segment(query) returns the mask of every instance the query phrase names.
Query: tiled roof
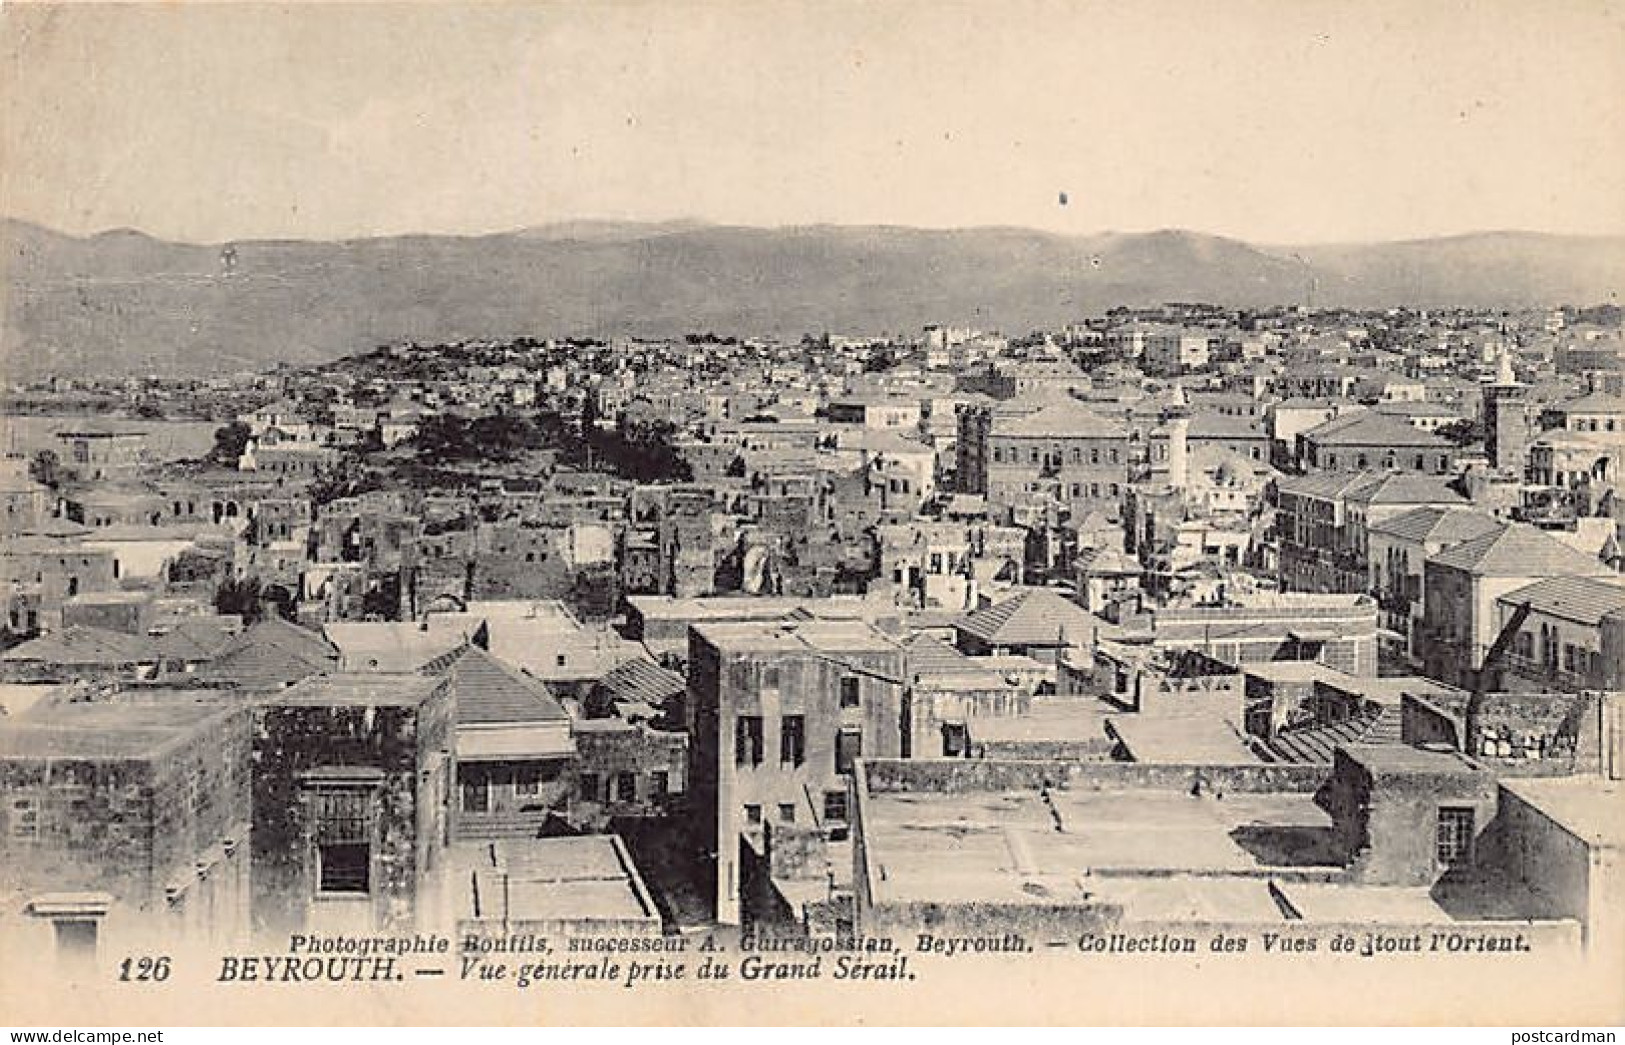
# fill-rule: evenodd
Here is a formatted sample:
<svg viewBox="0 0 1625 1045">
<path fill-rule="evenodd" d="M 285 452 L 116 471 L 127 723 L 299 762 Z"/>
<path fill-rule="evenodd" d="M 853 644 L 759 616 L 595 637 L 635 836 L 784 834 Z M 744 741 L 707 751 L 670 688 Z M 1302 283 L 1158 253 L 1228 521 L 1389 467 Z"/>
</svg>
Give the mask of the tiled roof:
<svg viewBox="0 0 1625 1045">
<path fill-rule="evenodd" d="M 1511 605 L 1529 602 L 1534 611 L 1588 625 L 1597 625 L 1609 613 L 1625 610 L 1625 576 L 1612 579 L 1568 576 L 1548 578 L 1501 596 L 1499 601 Z"/>
<path fill-rule="evenodd" d="M 156 644 L 166 658 L 194 661 L 206 660 L 221 652 L 230 645 L 234 637 L 232 626 L 225 621 L 211 617 L 202 617 L 195 619 L 181 620 L 167 631 L 156 637 Z"/>
<path fill-rule="evenodd" d="M 250 627 L 216 655 L 202 674 L 204 678 L 252 690 L 273 690 L 315 674 L 330 672 L 337 667 L 337 651 L 321 635 L 274 616 Z"/>
<path fill-rule="evenodd" d="M 1441 437 L 1422 431 L 1403 419 L 1393 415 L 1368 410 L 1336 417 L 1303 433 L 1304 438 L 1322 446 L 1386 446 L 1449 449 L 1452 445 Z"/>
<path fill-rule="evenodd" d="M 685 693 L 686 682 L 683 676 L 660 666 L 647 659 L 635 658 L 618 665 L 605 674 L 601 683 L 614 699 L 645 702 L 659 708 L 671 697 Z"/>
<path fill-rule="evenodd" d="M 1277 482 L 1277 492 L 1295 495 L 1325 498 L 1335 498 L 1370 477 L 1360 473 L 1317 473 L 1283 478 Z"/>
<path fill-rule="evenodd" d="M 1343 722 L 1285 731 L 1264 743 L 1267 750 L 1279 761 L 1292 764 L 1332 764 L 1336 747 L 1347 744 L 1401 744 L 1401 714 L 1399 705 L 1390 705 L 1369 707 Z"/>
<path fill-rule="evenodd" d="M 568 721 L 568 714 L 540 681 L 528 678 L 478 647 L 466 648 L 447 672 L 457 701 L 457 719 L 460 724 L 508 724 Z"/>
<path fill-rule="evenodd" d="M 42 662 L 48 664 L 73 665 L 118 665 L 157 661 L 158 645 L 150 638 L 88 626 L 71 626 L 59 632 L 38 637 L 12 648 L 0 656 L 0 660 Z"/>
<path fill-rule="evenodd" d="M 1123 426 L 1102 416 L 1076 400 L 1069 397 L 1048 404 L 1039 410 L 1014 419 L 995 421 L 994 434 L 1004 436 L 1126 438 L 1127 433 Z"/>
<path fill-rule="evenodd" d="M 1345 497 L 1350 502 L 1370 504 L 1418 504 L 1465 503 L 1468 499 L 1448 486 L 1448 481 L 1442 477 L 1401 473 L 1362 476 L 1362 481 L 1346 492 Z"/>
<path fill-rule="evenodd" d="M 1423 543 L 1453 544 L 1498 532 L 1507 525 L 1477 509 L 1465 507 L 1445 507 L 1430 506 L 1413 509 L 1388 519 L 1373 523 L 1368 527 L 1372 533 Z"/>
<path fill-rule="evenodd" d="M 937 674 L 967 670 L 974 667 L 973 659 L 938 639 L 922 633 L 909 638 L 903 644 L 910 672 Z"/>
<path fill-rule="evenodd" d="M 956 624 L 958 630 L 994 645 L 1057 645 L 1087 640 L 1093 634 L 1096 618 L 1075 603 L 1048 589 L 1029 589 L 1022 593 L 971 614 Z"/>
<path fill-rule="evenodd" d="M 1593 392 L 1556 404 L 1555 409 L 1567 413 L 1625 413 L 1625 397 L 1599 392 Z"/>
<path fill-rule="evenodd" d="M 1109 547 L 1078 552 L 1078 561 L 1081 572 L 1096 575 L 1115 574 L 1127 574 L 1138 575 L 1143 571 L 1140 563 L 1119 549 Z"/>
<path fill-rule="evenodd" d="M 1501 531 L 1463 542 L 1429 557 L 1428 562 L 1459 569 L 1476 576 L 1518 577 L 1589 576 L 1607 575 L 1609 571 L 1600 561 L 1529 525 L 1514 524 Z"/>
</svg>

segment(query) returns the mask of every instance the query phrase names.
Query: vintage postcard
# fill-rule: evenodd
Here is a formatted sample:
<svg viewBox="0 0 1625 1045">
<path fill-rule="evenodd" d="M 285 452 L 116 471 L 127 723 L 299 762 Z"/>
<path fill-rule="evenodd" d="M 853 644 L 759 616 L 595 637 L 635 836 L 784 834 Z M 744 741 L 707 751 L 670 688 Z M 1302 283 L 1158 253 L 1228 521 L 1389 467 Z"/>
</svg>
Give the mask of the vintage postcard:
<svg viewBox="0 0 1625 1045">
<path fill-rule="evenodd" d="M 0 29 L 0 1022 L 22 1026 L 1142 1024 L 1600 1027 L 1625 1022 L 1625 9 L 1618 2 L 699 0 L 535 3 L 4 3 Z"/>
</svg>

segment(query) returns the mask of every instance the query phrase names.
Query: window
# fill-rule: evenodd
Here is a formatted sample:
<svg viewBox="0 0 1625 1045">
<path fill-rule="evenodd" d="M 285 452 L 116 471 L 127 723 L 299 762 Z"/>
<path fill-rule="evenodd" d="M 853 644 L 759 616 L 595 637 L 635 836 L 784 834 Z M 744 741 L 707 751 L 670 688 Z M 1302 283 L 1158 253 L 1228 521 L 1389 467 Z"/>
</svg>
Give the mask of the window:
<svg viewBox="0 0 1625 1045">
<path fill-rule="evenodd" d="M 780 686 L 780 667 L 776 664 L 767 664 L 762 666 L 762 676 L 761 689 L 766 690 L 777 690 Z"/>
<path fill-rule="evenodd" d="M 615 800 L 622 802 L 632 802 L 636 800 L 636 774 L 630 771 L 620 771 L 615 778 Z"/>
<path fill-rule="evenodd" d="M 794 824 L 796 819 L 794 804 L 788 803 L 780 803 L 778 806 L 778 815 L 781 822 L 788 824 Z"/>
<path fill-rule="evenodd" d="M 589 802 L 595 802 L 600 800 L 601 788 L 598 775 L 593 773 L 582 773 L 579 778 L 579 795 L 581 800 Z"/>
<path fill-rule="evenodd" d="M 762 807 L 758 804 L 746 804 L 744 807 L 745 818 L 750 825 L 760 825 L 762 822 Z"/>
<path fill-rule="evenodd" d="M 532 796 L 538 794 L 540 790 L 540 771 L 535 767 L 525 767 L 518 770 L 515 777 L 514 786 L 515 795 Z"/>
<path fill-rule="evenodd" d="M 1467 807 L 1439 807 L 1436 834 L 1436 853 L 1439 863 L 1450 866 L 1470 859 L 1474 828 L 1474 810 Z"/>
<path fill-rule="evenodd" d="M 1100 464 L 1100 448 L 1091 446 L 1089 456 L 1091 465 L 1096 465 Z"/>
<path fill-rule="evenodd" d="M 840 678 L 840 708 L 855 708 L 861 705 L 860 689 L 860 680 L 857 676 L 847 675 Z"/>
<path fill-rule="evenodd" d="M 490 811 L 490 790 L 488 777 L 480 776 L 462 780 L 462 810 L 466 813 L 485 813 Z"/>
<path fill-rule="evenodd" d="M 780 747 L 781 765 L 801 766 L 805 760 L 805 720 L 803 715 L 785 715 L 781 721 L 781 730 Z"/>
<path fill-rule="evenodd" d="M 847 791 L 843 790 L 829 790 L 824 793 L 824 805 L 823 816 L 826 821 L 845 822 L 848 818 L 848 812 Z"/>
<path fill-rule="evenodd" d="M 17 798 L 10 801 L 9 833 L 12 841 L 38 838 L 38 806 L 33 798 Z"/>
<path fill-rule="evenodd" d="M 371 796 L 369 791 L 358 788 L 315 790 L 311 795 L 317 853 L 317 890 L 325 894 L 367 894 L 370 890 L 371 850 Z"/>
<path fill-rule="evenodd" d="M 736 765 L 759 766 L 763 759 L 763 743 L 762 720 L 760 716 L 742 716 L 736 719 Z"/>
<path fill-rule="evenodd" d="M 862 756 L 862 735 L 860 729 L 844 728 L 837 733 L 835 752 L 835 771 L 840 774 L 850 774 L 856 761 Z"/>
<path fill-rule="evenodd" d="M 944 757 L 965 757 L 968 752 L 968 729 L 966 723 L 960 722 L 947 722 L 942 725 L 942 753 Z"/>
<path fill-rule="evenodd" d="M 650 797 L 656 799 L 665 798 L 670 792 L 669 773 L 663 769 L 650 772 Z"/>
</svg>

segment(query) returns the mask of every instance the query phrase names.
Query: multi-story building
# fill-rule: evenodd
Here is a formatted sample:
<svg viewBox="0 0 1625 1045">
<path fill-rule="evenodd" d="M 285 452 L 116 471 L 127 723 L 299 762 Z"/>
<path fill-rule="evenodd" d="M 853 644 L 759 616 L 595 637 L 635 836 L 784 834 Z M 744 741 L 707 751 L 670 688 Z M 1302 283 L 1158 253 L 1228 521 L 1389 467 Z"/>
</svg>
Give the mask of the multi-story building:
<svg viewBox="0 0 1625 1045">
<path fill-rule="evenodd" d="M 1448 507 L 1465 505 L 1466 499 L 1437 479 L 1420 475 L 1332 473 L 1282 479 L 1277 485 L 1280 576 L 1289 591 L 1358 593 L 1369 590 L 1369 535 L 1371 526 L 1423 506 Z"/>
<path fill-rule="evenodd" d="M 1625 578 L 1551 577 L 1501 595 L 1496 600 L 1496 618 L 1503 627 L 1523 605 L 1529 609 L 1501 664 L 1500 687 L 1508 690 L 1575 692 L 1586 690 L 1625 691 Z"/>
<path fill-rule="evenodd" d="M 1129 464 L 1128 431 L 1118 422 L 1100 415 L 1078 401 L 1066 398 L 1032 409 L 1011 405 L 962 410 L 958 447 L 960 491 L 987 495 L 990 503 L 1006 509 L 1040 500 L 1061 505 L 1079 517 L 1090 510 L 1117 511 Z"/>
<path fill-rule="evenodd" d="M 1498 532 L 1506 525 L 1483 511 L 1467 507 L 1424 506 L 1369 524 L 1367 542 L 1368 586 L 1379 602 L 1380 627 L 1404 639 L 1404 653 L 1414 658 L 1419 652 L 1417 629 L 1424 611 L 1423 566 L 1428 557 L 1464 541 Z"/>
<path fill-rule="evenodd" d="M 1416 428 L 1403 419 L 1377 411 L 1367 410 L 1333 419 L 1301 433 L 1298 437 L 1298 460 L 1306 470 L 1320 472 L 1360 472 L 1378 470 L 1444 475 L 1452 470 L 1456 448 L 1439 436 Z"/>
<path fill-rule="evenodd" d="M 454 704 L 448 679 L 381 673 L 317 676 L 275 694 L 255 707 L 251 769 L 253 800 L 251 913 L 254 930 L 285 940 L 290 932 L 358 933 L 410 930 L 430 922 L 448 837 L 447 809 L 456 775 Z"/>
<path fill-rule="evenodd" d="M 690 739 L 690 792 L 697 836 L 716 851 L 716 919 L 725 925 L 741 922 L 744 866 L 764 851 L 769 827 L 811 826 L 831 834 L 843 832 L 848 822 L 847 781 L 859 757 L 906 757 L 904 653 L 900 646 L 867 624 L 832 621 L 697 624 L 690 632 L 688 727 Z"/>
<path fill-rule="evenodd" d="M 1424 611 L 1420 643 L 1426 674 L 1451 684 L 1470 687 L 1502 625 L 1495 608 L 1498 598 L 1544 579 L 1560 577 L 1613 577 L 1618 575 L 1598 559 L 1530 525 L 1518 523 L 1479 538 L 1459 543 L 1428 558 L 1424 565 Z"/>
</svg>

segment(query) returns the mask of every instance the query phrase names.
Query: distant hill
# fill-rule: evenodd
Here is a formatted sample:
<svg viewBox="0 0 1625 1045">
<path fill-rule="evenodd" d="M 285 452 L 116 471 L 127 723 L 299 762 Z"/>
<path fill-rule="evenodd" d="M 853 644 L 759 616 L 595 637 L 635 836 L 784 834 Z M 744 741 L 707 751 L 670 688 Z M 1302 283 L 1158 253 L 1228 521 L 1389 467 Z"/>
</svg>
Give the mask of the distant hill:
<svg viewBox="0 0 1625 1045">
<path fill-rule="evenodd" d="M 1625 239 L 1500 232 L 1403 243 L 1271 248 L 1187 231 L 1069 237 L 1016 228 L 929 230 L 893 227 L 741 228 L 680 221 L 649 225 L 590 221 L 470 237 L 418 235 L 338 242 L 246 241 L 235 243 L 235 268 L 227 275 L 220 246 L 171 243 L 126 229 L 78 239 L 18 221 L 0 222 L 0 370 L 7 375 L 132 373 L 197 374 L 321 361 L 393 341 L 529 335 L 672 335 L 692 331 L 791 336 L 826 330 L 857 333 L 913 331 L 928 323 L 968 324 L 1013 333 L 1070 322 L 1110 306 L 1196 300 L 1237 307 L 1303 303 L 1312 291 L 1316 305 L 1517 307 L 1618 301 L 1625 286 Z"/>
</svg>

